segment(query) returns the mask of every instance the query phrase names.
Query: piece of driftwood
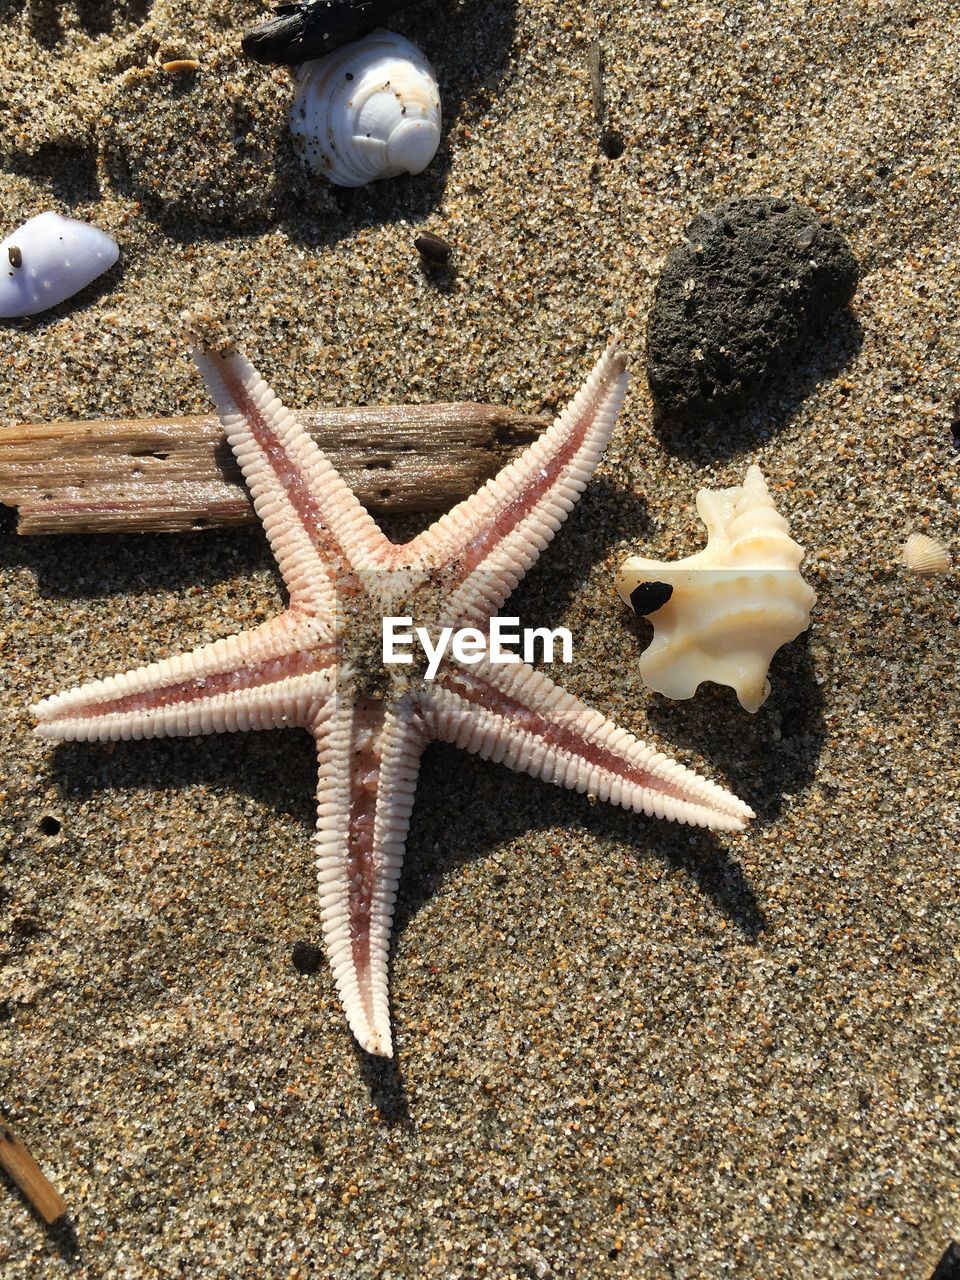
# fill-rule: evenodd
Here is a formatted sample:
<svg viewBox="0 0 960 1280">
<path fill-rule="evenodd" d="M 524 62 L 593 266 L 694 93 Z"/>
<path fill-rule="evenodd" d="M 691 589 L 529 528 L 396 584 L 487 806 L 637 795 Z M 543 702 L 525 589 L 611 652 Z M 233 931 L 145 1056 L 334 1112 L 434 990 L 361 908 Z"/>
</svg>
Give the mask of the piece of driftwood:
<svg viewBox="0 0 960 1280">
<path fill-rule="evenodd" d="M 49 1225 L 67 1213 L 67 1204 L 45 1176 L 25 1145 L 18 1139 L 5 1121 L 0 1120 L 0 1165 L 16 1184 L 30 1203 Z"/>
<path fill-rule="evenodd" d="M 252 506 L 218 420 L 210 415 L 171 418 L 58 422 L 0 429 L 0 505 L 17 509 L 19 534 L 186 531 L 255 522 Z M 534 438 L 550 423 L 549 417 L 525 416 L 506 408 L 465 402 L 371 407 L 323 407 L 297 415 L 362 501 L 374 513 L 442 510 L 468 495 L 504 464 L 512 450 Z"/>
</svg>

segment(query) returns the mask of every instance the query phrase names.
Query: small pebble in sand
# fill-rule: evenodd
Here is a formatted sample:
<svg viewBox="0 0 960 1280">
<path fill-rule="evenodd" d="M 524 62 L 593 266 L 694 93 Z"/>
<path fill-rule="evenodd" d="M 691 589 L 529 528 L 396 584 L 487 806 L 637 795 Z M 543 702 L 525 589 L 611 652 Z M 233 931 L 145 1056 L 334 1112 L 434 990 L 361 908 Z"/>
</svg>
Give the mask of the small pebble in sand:
<svg viewBox="0 0 960 1280">
<path fill-rule="evenodd" d="M 422 257 L 432 263 L 444 263 L 448 260 L 452 250 L 450 243 L 432 232 L 427 231 L 418 233 L 414 240 L 414 246 Z"/>
<path fill-rule="evenodd" d="M 311 974 L 317 972 L 323 961 L 323 952 L 321 948 L 307 941 L 299 940 L 294 945 L 292 949 L 291 958 L 294 967 L 300 974 Z"/>
<path fill-rule="evenodd" d="M 798 354 L 802 341 L 836 310 L 846 305 L 855 293 L 859 266 L 843 236 L 805 207 L 788 200 L 760 197 L 733 199 L 697 216 L 686 229 L 686 243 L 669 255 L 658 283 L 648 325 L 648 380 L 658 406 L 668 416 L 693 419 L 739 407 L 777 365 Z"/>
<path fill-rule="evenodd" d="M 951 566 L 951 556 L 945 545 L 937 539 L 928 535 L 919 533 L 911 533 L 907 538 L 903 548 L 902 559 L 906 568 L 921 575 L 928 576 L 948 572 Z"/>
</svg>

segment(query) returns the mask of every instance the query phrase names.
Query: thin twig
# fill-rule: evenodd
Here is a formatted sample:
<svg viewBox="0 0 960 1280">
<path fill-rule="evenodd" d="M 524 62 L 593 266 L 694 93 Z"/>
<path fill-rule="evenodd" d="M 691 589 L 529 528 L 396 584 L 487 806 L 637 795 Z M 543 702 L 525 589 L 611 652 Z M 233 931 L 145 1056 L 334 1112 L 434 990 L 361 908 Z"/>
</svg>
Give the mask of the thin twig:
<svg viewBox="0 0 960 1280">
<path fill-rule="evenodd" d="M 602 132 L 605 122 L 605 99 L 603 78 L 604 66 L 603 47 L 599 39 L 593 39 L 587 47 L 587 61 L 595 120 L 598 127 Z"/>
<path fill-rule="evenodd" d="M 27 1148 L 16 1136 L 5 1121 L 0 1121 L 0 1165 L 19 1187 L 25 1197 L 49 1226 L 67 1212 L 67 1205 L 64 1199 L 48 1180 Z"/>
</svg>

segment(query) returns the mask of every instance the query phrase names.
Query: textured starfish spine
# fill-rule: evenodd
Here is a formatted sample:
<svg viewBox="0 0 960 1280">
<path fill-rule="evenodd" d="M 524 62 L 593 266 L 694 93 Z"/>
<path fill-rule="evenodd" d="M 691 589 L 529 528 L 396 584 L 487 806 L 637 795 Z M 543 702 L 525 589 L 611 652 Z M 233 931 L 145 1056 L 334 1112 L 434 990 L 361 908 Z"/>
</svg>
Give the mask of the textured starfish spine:
<svg viewBox="0 0 960 1280">
<path fill-rule="evenodd" d="M 448 671 L 424 698 L 430 708 L 427 719 L 435 736 L 512 768 L 647 815 L 715 830 L 739 831 L 754 813 L 729 792 L 653 749 L 552 682 L 547 676 L 523 663 L 500 667 L 485 661 L 470 671 Z"/>
<path fill-rule="evenodd" d="M 554 535 L 588 482 L 611 433 L 626 387 L 626 360 L 612 342 L 575 398 L 545 434 L 492 480 L 407 545 L 389 542 L 329 462 L 242 355 L 216 353 L 196 342 L 193 349 L 251 493 L 291 599 L 287 611 L 266 624 L 183 655 L 45 699 L 36 709 L 39 733 L 62 739 L 112 739 L 293 726 L 306 728 L 316 739 L 319 770 L 316 847 L 325 945 L 349 1026 L 362 1047 L 373 1054 L 392 1055 L 388 984 L 388 955 L 396 894 L 422 750 L 431 739 L 444 740 L 512 768 L 647 814 L 721 830 L 739 830 L 754 814 L 738 798 L 647 746 L 524 663 L 460 663 L 446 656 L 433 680 L 417 664 L 385 666 L 381 654 L 383 617 L 408 616 L 436 637 L 442 627 L 487 629 L 496 612 Z"/>
</svg>

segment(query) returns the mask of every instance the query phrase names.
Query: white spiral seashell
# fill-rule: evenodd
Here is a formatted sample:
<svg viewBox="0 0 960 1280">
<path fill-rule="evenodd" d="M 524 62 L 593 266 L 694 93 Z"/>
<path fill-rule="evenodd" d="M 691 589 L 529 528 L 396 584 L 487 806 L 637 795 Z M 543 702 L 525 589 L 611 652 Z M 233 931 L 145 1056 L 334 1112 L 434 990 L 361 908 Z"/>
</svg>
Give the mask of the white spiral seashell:
<svg viewBox="0 0 960 1280">
<path fill-rule="evenodd" d="M 790 537 L 786 521 L 776 510 L 759 466 L 749 467 L 743 485 L 716 491 L 700 490 L 695 503 L 709 535 L 705 550 L 673 563 L 632 557 L 621 566 L 616 588 L 625 602 L 650 615 L 656 635 L 640 659 L 640 673 L 647 687 L 675 699 L 690 698 L 705 679 L 734 688 L 742 707 L 755 713 L 769 694 L 768 667 L 775 651 L 805 630 L 816 595 L 798 572 L 804 549 Z M 660 592 L 647 584 L 665 584 Z M 645 594 L 650 608 L 642 607 Z"/>
<path fill-rule="evenodd" d="M 441 135 L 441 108 L 437 80 L 428 60 L 411 42 L 396 34 L 380 29 L 319 59 L 302 64 L 297 73 L 297 95 L 290 112 L 290 127 L 304 161 L 338 186 L 353 187 L 405 173 L 416 174 L 426 168 L 437 151 Z"/>
<path fill-rule="evenodd" d="M 909 569 L 921 575 L 931 575 L 949 572 L 951 564 L 950 553 L 942 542 L 928 535 L 913 533 L 907 537 L 903 550 L 903 563 Z"/>
</svg>

